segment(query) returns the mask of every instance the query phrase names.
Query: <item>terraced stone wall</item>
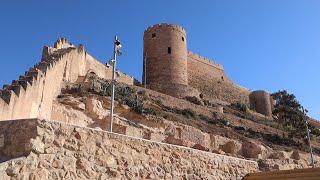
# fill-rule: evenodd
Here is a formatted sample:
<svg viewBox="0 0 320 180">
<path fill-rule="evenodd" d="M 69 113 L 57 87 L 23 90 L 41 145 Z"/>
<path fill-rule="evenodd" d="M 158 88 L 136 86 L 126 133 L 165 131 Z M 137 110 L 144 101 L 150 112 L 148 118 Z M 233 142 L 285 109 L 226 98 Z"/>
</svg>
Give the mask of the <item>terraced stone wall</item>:
<svg viewBox="0 0 320 180">
<path fill-rule="evenodd" d="M 5 179 L 41 179 L 110 179 L 114 178 L 118 179 L 122 178 L 127 179 L 236 179 L 242 179 L 247 173 L 256 172 L 258 167 L 256 162 L 197 150 L 183 147 L 134 138 L 126 136 L 88 128 L 74 126 L 59 122 L 32 119 L 30 120 L 22 120 L 0 121 L 0 137 L 3 137 L 0 147 L 0 157 L 7 157 L 0 162 L 0 175 Z M 14 133 L 28 129 L 24 137 L 18 136 Z M 23 138 L 19 143 L 13 143 L 15 138 Z"/>
</svg>

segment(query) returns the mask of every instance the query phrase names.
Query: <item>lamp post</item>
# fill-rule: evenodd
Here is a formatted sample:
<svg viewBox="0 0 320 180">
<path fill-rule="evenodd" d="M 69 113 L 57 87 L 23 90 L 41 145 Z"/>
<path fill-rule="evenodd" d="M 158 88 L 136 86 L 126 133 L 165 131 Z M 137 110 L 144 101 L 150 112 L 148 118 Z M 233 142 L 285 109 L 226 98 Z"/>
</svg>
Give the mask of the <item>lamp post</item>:
<svg viewBox="0 0 320 180">
<path fill-rule="evenodd" d="M 115 37 L 114 44 L 113 59 L 112 59 L 109 61 L 112 66 L 113 66 L 112 73 L 111 90 L 111 101 L 110 118 L 110 132 L 112 132 L 113 119 L 114 109 L 114 101 L 115 89 L 115 85 L 116 79 L 115 81 L 116 61 L 117 55 L 120 56 L 122 55 L 122 53 L 119 49 L 121 48 L 121 44 L 116 35 Z"/>
<path fill-rule="evenodd" d="M 305 120 L 305 124 L 306 128 L 308 141 L 310 150 L 311 159 L 312 163 L 312 167 L 314 168 L 314 161 L 312 149 L 310 137 L 310 129 L 309 131 L 308 125 L 307 118 L 303 119 Z M 304 117 L 306 114 L 305 113 L 305 109 L 302 107 Z"/>
</svg>

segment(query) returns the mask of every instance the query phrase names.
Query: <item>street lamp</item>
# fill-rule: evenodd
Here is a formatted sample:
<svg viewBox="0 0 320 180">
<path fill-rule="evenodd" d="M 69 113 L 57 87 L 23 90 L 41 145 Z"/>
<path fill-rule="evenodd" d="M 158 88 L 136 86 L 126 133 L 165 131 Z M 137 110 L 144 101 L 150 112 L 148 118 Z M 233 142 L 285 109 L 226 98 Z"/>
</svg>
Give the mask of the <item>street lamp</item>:
<svg viewBox="0 0 320 180">
<path fill-rule="evenodd" d="M 110 64 L 111 65 L 113 66 L 112 73 L 112 78 L 111 85 L 112 89 L 111 96 L 111 101 L 110 118 L 110 132 L 112 132 L 113 119 L 114 109 L 114 99 L 115 89 L 115 85 L 116 79 L 115 81 L 116 76 L 115 75 L 116 73 L 119 74 L 119 72 L 116 72 L 116 61 L 117 55 L 120 56 L 122 55 L 122 51 L 121 53 L 120 48 L 122 47 L 120 41 L 119 41 L 117 36 L 115 36 L 114 44 L 113 59 L 110 60 L 106 65 Z"/>
<path fill-rule="evenodd" d="M 305 120 L 305 123 L 307 135 L 309 145 L 311 158 L 312 164 L 313 169 L 314 167 L 314 161 L 312 149 L 310 137 L 310 133 L 311 131 L 308 127 L 308 125 L 307 118 L 303 119 Z M 304 117 L 306 116 L 304 107 L 302 107 Z"/>
</svg>

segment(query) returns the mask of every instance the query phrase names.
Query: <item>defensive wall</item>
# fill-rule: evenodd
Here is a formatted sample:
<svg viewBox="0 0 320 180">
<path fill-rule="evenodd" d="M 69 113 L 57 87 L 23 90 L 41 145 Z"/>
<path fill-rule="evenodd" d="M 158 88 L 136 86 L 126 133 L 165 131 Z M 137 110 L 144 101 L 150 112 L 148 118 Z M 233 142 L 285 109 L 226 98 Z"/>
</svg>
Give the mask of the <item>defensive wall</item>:
<svg viewBox="0 0 320 180">
<path fill-rule="evenodd" d="M 187 36 L 186 32 L 182 27 L 172 24 L 156 24 L 146 29 L 144 33 L 144 55 L 143 82 L 146 78 L 147 89 L 148 88 L 177 97 L 194 96 L 199 97 L 201 93 L 206 99 L 219 99 L 231 103 L 239 101 L 249 105 L 249 98 L 250 90 L 236 86 L 229 77 L 225 73 L 222 65 L 191 52 L 187 50 Z"/>
<path fill-rule="evenodd" d="M 249 105 L 249 95 L 251 91 L 245 88 L 235 85 L 232 81 L 226 74 L 224 70 L 222 65 L 196 54 L 189 51 L 188 54 L 188 80 L 189 86 L 199 90 L 203 95 L 204 99 L 219 99 L 231 103 L 237 102 L 241 102 Z"/>
<path fill-rule="evenodd" d="M 24 75 L 20 76 L 18 80 L 13 80 L 11 85 L 4 85 L 0 92 L 0 120 L 7 119 L 36 118 L 36 117 L 45 118 L 51 118 L 52 101 L 59 93 L 60 95 L 61 88 L 64 82 L 74 82 L 81 76 L 85 76 L 87 72 L 92 72 L 96 74 L 100 77 L 110 79 L 112 74 L 112 67 L 106 66 L 95 59 L 84 50 L 84 46 L 80 44 L 78 48 L 71 44 L 64 38 L 59 38 L 55 43 L 54 47 L 44 46 L 41 61 L 33 67 L 26 71 Z M 121 76 L 117 80 L 131 85 L 136 83 L 135 79 L 123 73 L 119 72 Z"/>
<path fill-rule="evenodd" d="M 224 71 L 223 66 L 206 58 L 192 52 L 188 51 L 188 59 L 187 57 L 188 63 L 188 78 L 190 86 L 194 81 L 197 81 L 203 78 L 200 77 L 205 77 L 208 79 L 213 79 L 217 81 L 227 82 L 228 83 L 232 83 L 231 79 L 228 77 Z"/>
<path fill-rule="evenodd" d="M 151 141 L 89 128 L 81 127 L 54 121 L 33 119 L 0 121 L 0 176 L 5 179 L 114 179 L 184 179 L 241 179 L 248 173 L 259 171 L 257 162 L 188 148 L 184 147 Z"/>
</svg>

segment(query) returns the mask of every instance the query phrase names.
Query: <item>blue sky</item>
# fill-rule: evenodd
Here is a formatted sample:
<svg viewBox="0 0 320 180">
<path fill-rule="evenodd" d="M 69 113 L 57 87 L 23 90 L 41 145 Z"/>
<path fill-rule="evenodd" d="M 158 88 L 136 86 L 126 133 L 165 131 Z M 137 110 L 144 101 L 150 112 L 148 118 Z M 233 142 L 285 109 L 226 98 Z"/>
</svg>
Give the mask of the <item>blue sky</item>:
<svg viewBox="0 0 320 180">
<path fill-rule="evenodd" d="M 187 32 L 188 49 L 224 65 L 227 75 L 232 78 L 235 83 L 253 90 L 263 89 L 272 92 L 285 89 L 296 95 L 298 99 L 309 111 L 310 116 L 320 119 L 320 85 L 319 81 L 320 73 L 320 22 L 320 1 L 316 0 L 222 0 L 199 0 L 195 1 L 171 0 L 163 0 L 159 1 L 145 0 L 73 1 L 64 1 L 60 0 L 50 1 L 21 1 L 12 0 L 0 2 L 0 54 L 0 85 L 8 83 L 17 78 L 40 60 L 43 45 L 52 45 L 58 37 L 64 37 L 74 44 L 83 43 L 90 54 L 104 62 L 112 57 L 113 37 L 117 34 L 123 45 L 123 53 L 118 62 L 118 68 L 140 80 L 142 72 L 142 61 L 143 31 L 149 26 L 159 23 L 172 23 L 177 24 L 185 28 Z"/>
</svg>

